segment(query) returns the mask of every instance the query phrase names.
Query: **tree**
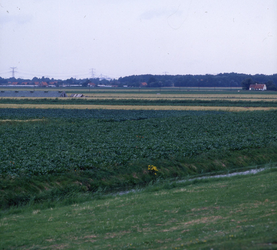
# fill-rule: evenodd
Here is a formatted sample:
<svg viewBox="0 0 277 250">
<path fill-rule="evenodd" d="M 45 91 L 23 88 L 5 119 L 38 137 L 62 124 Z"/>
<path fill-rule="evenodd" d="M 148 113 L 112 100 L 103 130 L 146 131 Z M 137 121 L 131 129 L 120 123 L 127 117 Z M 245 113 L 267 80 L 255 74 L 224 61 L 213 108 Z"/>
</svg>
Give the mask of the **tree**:
<svg viewBox="0 0 277 250">
<path fill-rule="evenodd" d="M 266 82 L 265 85 L 267 86 L 267 90 L 276 91 L 277 91 L 277 87 L 276 86 L 273 82 L 274 81 L 269 80 L 271 81 Z"/>
<path fill-rule="evenodd" d="M 7 80 L 1 77 L 0 78 L 0 84 L 7 84 L 9 82 Z"/>
<path fill-rule="evenodd" d="M 68 85 L 73 85 L 74 84 L 74 80 L 71 76 L 71 78 L 66 80 L 65 83 Z"/>
<path fill-rule="evenodd" d="M 246 78 L 248 79 L 243 80 L 241 83 L 243 89 L 245 90 L 249 90 L 250 85 L 255 83 L 253 81 L 251 78 Z"/>
<path fill-rule="evenodd" d="M 148 86 L 151 85 L 151 84 L 156 82 L 156 81 L 155 77 L 151 76 L 148 80 L 147 82 Z"/>
<path fill-rule="evenodd" d="M 82 83 L 82 87 L 87 87 L 89 85 L 87 84 L 91 82 L 87 79 L 86 81 Z"/>
</svg>

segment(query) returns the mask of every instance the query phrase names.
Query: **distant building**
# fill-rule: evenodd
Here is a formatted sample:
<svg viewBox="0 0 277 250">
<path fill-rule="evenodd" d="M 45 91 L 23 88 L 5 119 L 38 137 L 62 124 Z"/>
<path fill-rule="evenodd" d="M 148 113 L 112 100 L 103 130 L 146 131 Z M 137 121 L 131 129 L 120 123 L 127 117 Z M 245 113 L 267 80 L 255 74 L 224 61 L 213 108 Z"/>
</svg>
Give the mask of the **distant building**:
<svg viewBox="0 0 277 250">
<path fill-rule="evenodd" d="M 94 83 L 88 83 L 88 87 L 96 87 L 96 84 Z"/>
<path fill-rule="evenodd" d="M 113 86 L 111 85 L 98 85 L 100 84 L 96 85 L 99 87 L 103 87 L 108 88 Z"/>
<path fill-rule="evenodd" d="M 255 83 L 257 84 L 252 84 L 250 85 L 249 90 L 255 90 L 262 91 L 267 90 L 267 88 L 265 84 L 259 84 Z"/>
<path fill-rule="evenodd" d="M 142 87 L 147 87 L 148 83 L 147 85 L 147 82 L 143 82 L 139 85 Z"/>
<path fill-rule="evenodd" d="M 48 86 L 47 82 L 41 82 L 41 86 L 44 87 L 48 87 Z"/>
</svg>

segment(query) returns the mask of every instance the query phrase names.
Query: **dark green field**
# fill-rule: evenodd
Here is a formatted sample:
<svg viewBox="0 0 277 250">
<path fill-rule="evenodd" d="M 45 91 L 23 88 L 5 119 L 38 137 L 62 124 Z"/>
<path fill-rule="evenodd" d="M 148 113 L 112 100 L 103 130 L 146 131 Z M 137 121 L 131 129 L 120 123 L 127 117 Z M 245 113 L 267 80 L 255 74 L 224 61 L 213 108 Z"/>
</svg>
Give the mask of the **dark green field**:
<svg viewBox="0 0 277 250">
<path fill-rule="evenodd" d="M 188 100 L 171 100 L 163 99 L 151 100 L 129 99 L 57 99 L 42 98 L 34 99 L 10 99 L 0 98 L 0 104 L 50 104 L 73 105 L 127 105 L 140 106 L 138 105 L 147 106 L 199 106 L 232 107 L 277 107 L 277 102 L 271 102 L 264 100 L 258 100 L 254 101 L 248 100 L 235 101 L 229 100 L 198 100 L 194 99 Z"/>
<path fill-rule="evenodd" d="M 0 160 L 0 203 L 2 209 L 25 204 L 30 202 L 37 203 L 75 196 L 79 194 L 96 193 L 100 190 L 110 191 L 127 189 L 137 186 L 143 186 L 159 179 L 180 178 L 202 174 L 208 174 L 223 172 L 239 171 L 250 166 L 268 163 L 277 161 L 277 111 L 259 112 L 240 112 L 182 111 L 85 110 L 33 109 L 0 109 Z M 158 170 L 156 174 L 148 170 L 148 165 L 156 166 Z"/>
<path fill-rule="evenodd" d="M 277 111 L 226 112 L 220 111 L 103 110 L 61 109 L 39 109 L 39 104 L 50 103 L 81 104 L 89 100 L 30 99 L 12 100 L 1 99 L 2 102 L 23 104 L 28 102 L 38 104 L 35 109 L 0 109 L 0 249 L 259 249 L 276 249 L 276 207 Z M 253 168 L 258 169 L 264 167 L 268 169 L 256 175 L 216 179 L 193 180 L 184 182 L 175 182 L 178 180 L 224 173 L 238 172 Z M 132 189 L 140 191 L 122 196 L 113 196 L 109 194 Z M 106 100 L 112 104 L 125 105 L 119 100 Z M 193 105 L 203 105 L 197 99 Z M 220 105 L 232 105 L 224 100 Z M 245 105 L 239 102 L 231 102 L 237 105 Z M 207 102 L 217 105 L 216 101 Z M 132 105 L 137 105 L 133 99 Z M 164 105 L 171 105 L 168 101 Z"/>
</svg>

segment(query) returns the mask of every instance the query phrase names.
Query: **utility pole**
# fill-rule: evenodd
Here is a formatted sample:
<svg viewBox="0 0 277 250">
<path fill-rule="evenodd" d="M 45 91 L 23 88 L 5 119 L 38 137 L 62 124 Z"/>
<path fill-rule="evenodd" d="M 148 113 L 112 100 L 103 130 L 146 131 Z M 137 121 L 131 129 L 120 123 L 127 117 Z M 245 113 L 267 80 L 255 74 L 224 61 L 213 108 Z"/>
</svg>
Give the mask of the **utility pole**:
<svg viewBox="0 0 277 250">
<path fill-rule="evenodd" d="M 166 76 L 168 72 L 165 71 L 163 72 L 165 76 Z M 164 78 L 164 84 L 166 80 Z M 161 92 L 161 88 L 160 86 L 160 90 Z"/>
<path fill-rule="evenodd" d="M 15 69 L 18 67 L 9 67 L 13 70 L 12 71 L 11 70 L 12 74 L 13 79 L 15 75 Z"/>
<path fill-rule="evenodd" d="M 91 78 L 94 78 L 94 68 L 91 68 Z"/>
</svg>

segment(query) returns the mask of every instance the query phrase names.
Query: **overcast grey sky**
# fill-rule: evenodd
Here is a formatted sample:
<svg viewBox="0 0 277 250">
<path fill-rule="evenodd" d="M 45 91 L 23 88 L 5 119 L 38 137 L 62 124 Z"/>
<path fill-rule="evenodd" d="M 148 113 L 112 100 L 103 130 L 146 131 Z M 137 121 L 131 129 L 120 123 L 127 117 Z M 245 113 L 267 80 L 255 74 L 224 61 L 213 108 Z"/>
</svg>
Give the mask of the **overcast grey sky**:
<svg viewBox="0 0 277 250">
<path fill-rule="evenodd" d="M 94 68 L 94 76 L 104 76 L 115 78 L 122 76 L 144 74 L 200 74 L 213 74 L 234 72 L 252 74 L 272 74 L 277 73 L 277 0 L 272 0 L 0 0 L 0 76 L 6 78 L 11 76 L 10 67 L 17 67 L 15 77 L 32 78 L 36 76 L 44 76 L 65 79 L 72 77 L 81 78 L 91 77 L 91 69 Z"/>
</svg>

